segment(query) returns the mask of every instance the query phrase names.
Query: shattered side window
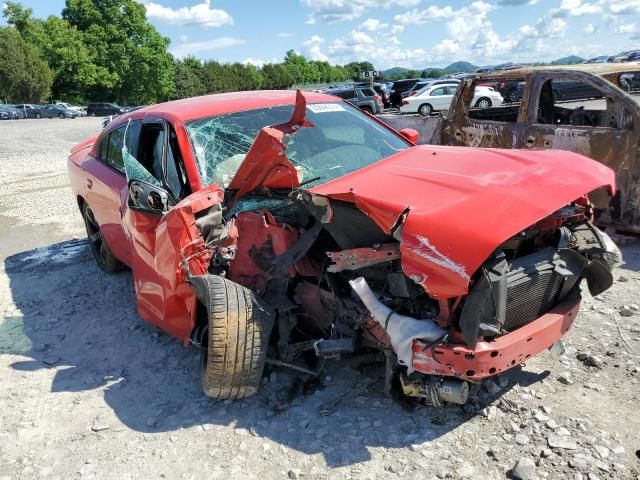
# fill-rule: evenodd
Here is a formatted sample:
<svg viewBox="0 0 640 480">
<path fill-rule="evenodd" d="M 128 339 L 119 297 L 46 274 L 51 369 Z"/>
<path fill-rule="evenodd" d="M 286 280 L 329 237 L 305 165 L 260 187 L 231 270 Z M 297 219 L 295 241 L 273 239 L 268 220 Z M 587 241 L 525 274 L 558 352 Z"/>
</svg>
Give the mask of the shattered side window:
<svg viewBox="0 0 640 480">
<path fill-rule="evenodd" d="M 298 169 L 300 182 L 308 187 L 314 184 L 320 184 L 376 162 L 411 146 L 405 140 L 377 123 L 352 106 L 341 102 L 333 103 L 307 104 L 306 118 L 315 126 L 300 129 L 297 133 L 286 136 L 287 158 Z M 281 124 L 290 120 L 294 105 L 287 105 L 221 115 L 187 122 L 186 126 L 203 185 L 217 183 L 226 189 L 239 168 L 260 130 L 267 126 Z"/>
</svg>

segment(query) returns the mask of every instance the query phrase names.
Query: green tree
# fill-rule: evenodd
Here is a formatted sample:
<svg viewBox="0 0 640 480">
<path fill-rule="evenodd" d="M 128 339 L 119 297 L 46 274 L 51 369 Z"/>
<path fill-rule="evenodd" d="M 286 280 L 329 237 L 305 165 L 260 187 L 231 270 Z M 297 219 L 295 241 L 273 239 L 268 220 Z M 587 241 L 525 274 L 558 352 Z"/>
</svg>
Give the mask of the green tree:
<svg viewBox="0 0 640 480">
<path fill-rule="evenodd" d="M 85 92 L 96 85 L 113 85 L 113 78 L 108 79 L 108 72 L 95 65 L 90 51 L 85 44 L 82 33 L 61 18 L 52 16 L 45 20 L 33 19 L 31 9 L 25 9 L 18 3 L 10 2 L 5 5 L 3 13 L 9 24 L 15 26 L 25 40 L 39 49 L 53 73 L 52 97 L 57 100 L 80 102 L 84 100 Z"/>
<path fill-rule="evenodd" d="M 203 80 L 203 66 L 201 62 L 194 57 L 187 57 L 181 60 L 176 60 L 174 67 L 175 72 L 174 81 L 175 82 L 174 89 L 171 95 L 171 99 L 176 99 L 199 96 L 208 93 Z"/>
<path fill-rule="evenodd" d="M 37 103 L 41 102 L 49 96 L 52 80 L 52 74 L 46 62 L 35 47 L 28 44 L 13 27 L 1 27 L 0 32 L 0 99 L 9 103 L 20 103 L 24 102 Z"/>
<path fill-rule="evenodd" d="M 169 97 L 173 89 L 174 66 L 173 59 L 168 52 L 169 40 L 159 34 L 155 28 L 147 22 L 144 5 L 134 0 L 66 0 L 66 6 L 62 12 L 63 19 L 82 33 L 85 43 L 89 49 L 97 67 L 105 70 L 108 74 L 100 78 L 100 82 L 88 92 L 93 99 L 115 98 L 122 103 L 150 103 L 163 100 Z"/>
<path fill-rule="evenodd" d="M 265 89 L 287 89 L 291 87 L 294 82 L 287 69 L 281 64 L 265 64 L 262 69 L 262 74 L 263 82 L 262 87 Z"/>
</svg>

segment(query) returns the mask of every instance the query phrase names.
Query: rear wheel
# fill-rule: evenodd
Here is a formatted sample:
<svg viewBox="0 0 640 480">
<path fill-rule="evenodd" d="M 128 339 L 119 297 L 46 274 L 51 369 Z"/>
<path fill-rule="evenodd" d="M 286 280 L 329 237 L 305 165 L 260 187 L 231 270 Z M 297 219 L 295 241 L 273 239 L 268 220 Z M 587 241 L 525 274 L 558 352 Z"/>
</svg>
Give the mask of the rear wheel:
<svg viewBox="0 0 640 480">
<path fill-rule="evenodd" d="M 509 102 L 516 102 L 519 100 L 519 96 L 517 90 L 515 89 L 511 89 L 507 92 L 506 97 Z"/>
<path fill-rule="evenodd" d="M 123 265 L 112 253 L 103 237 L 98 223 L 91 209 L 87 203 L 84 203 L 82 207 L 83 217 L 91 250 L 94 258 L 99 267 L 107 273 L 113 273 L 123 269 Z"/>
<path fill-rule="evenodd" d="M 208 304 L 207 310 L 208 324 L 202 335 L 201 383 L 205 394 L 216 399 L 241 399 L 255 394 L 260 383 L 265 364 L 269 338 L 273 324 L 272 313 L 252 291 L 236 283 L 216 275 L 206 275 L 192 278 L 192 284 L 200 301 Z"/>
<path fill-rule="evenodd" d="M 58 116 L 60 119 L 64 119 L 65 117 L 66 116 L 62 113 L 61 112 Z"/>
<path fill-rule="evenodd" d="M 422 104 L 418 109 L 419 114 L 423 116 L 427 116 L 431 114 L 433 111 L 432 105 L 428 104 Z"/>
<path fill-rule="evenodd" d="M 481 97 L 476 103 L 476 107 L 481 108 L 488 108 L 492 106 L 492 103 L 490 99 L 486 97 Z"/>
<path fill-rule="evenodd" d="M 36 113 L 35 116 L 36 119 L 40 119 L 41 118 L 41 114 L 40 113 Z"/>
</svg>

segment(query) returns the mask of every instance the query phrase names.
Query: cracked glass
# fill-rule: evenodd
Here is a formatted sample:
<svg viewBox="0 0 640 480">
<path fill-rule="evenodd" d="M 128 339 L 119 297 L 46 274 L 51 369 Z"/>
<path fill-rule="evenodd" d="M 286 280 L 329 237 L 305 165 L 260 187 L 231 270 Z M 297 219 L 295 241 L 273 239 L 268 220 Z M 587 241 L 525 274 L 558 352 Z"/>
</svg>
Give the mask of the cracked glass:
<svg viewBox="0 0 640 480">
<path fill-rule="evenodd" d="M 409 147 L 409 143 L 350 105 L 337 103 L 307 104 L 306 119 L 315 126 L 302 128 L 294 134 L 285 136 L 286 156 L 298 171 L 300 184 L 308 187 L 326 182 L 381 160 Z M 218 184 L 223 188 L 227 187 L 240 166 L 260 130 L 267 126 L 285 123 L 292 117 L 293 105 L 287 105 L 226 114 L 195 120 L 185 123 L 203 185 Z"/>
</svg>

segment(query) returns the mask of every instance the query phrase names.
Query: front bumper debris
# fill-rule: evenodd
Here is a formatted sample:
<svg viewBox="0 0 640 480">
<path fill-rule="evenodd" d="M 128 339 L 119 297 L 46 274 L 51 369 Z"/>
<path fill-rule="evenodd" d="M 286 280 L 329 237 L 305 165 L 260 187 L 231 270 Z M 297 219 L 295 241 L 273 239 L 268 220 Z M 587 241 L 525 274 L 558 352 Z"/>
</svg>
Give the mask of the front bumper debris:
<svg viewBox="0 0 640 480">
<path fill-rule="evenodd" d="M 432 348 L 427 341 L 413 340 L 413 368 L 418 372 L 433 375 L 451 376 L 476 381 L 501 373 L 523 363 L 528 359 L 551 347 L 567 333 L 572 327 L 580 306 L 580 298 L 571 296 L 547 313 L 530 323 L 514 331 L 487 342 L 478 342 L 473 349 L 461 344 L 439 344 Z"/>
</svg>

